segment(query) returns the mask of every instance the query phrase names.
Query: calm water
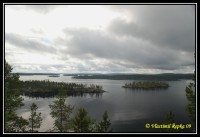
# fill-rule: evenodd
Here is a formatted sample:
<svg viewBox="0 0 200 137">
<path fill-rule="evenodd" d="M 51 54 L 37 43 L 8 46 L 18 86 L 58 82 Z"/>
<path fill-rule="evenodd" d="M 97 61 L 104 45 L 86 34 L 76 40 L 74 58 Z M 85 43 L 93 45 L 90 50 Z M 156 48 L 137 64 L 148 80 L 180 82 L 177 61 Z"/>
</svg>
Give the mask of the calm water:
<svg viewBox="0 0 200 137">
<path fill-rule="evenodd" d="M 101 120 L 102 115 L 106 109 L 111 120 L 112 125 L 111 126 L 113 132 L 166 132 L 166 130 L 156 129 L 149 129 L 145 128 L 145 124 L 148 123 L 152 124 L 155 123 L 160 124 L 164 124 L 166 117 L 166 113 L 172 111 L 175 115 L 175 120 L 176 124 L 192 124 L 189 119 L 185 110 L 185 107 L 188 102 L 186 98 L 185 92 L 185 88 L 191 80 L 172 81 L 168 81 L 170 87 L 165 90 L 147 90 L 149 91 L 141 90 L 135 90 L 125 89 L 121 87 L 127 82 L 131 82 L 133 80 L 106 80 L 98 79 L 100 80 L 78 79 L 73 79 L 69 76 L 52 77 L 44 76 L 20 76 L 20 80 L 42 80 L 49 79 L 50 81 L 65 82 L 71 82 L 87 84 L 95 84 L 102 85 L 104 90 L 108 91 L 99 96 L 87 94 L 83 95 L 85 96 L 68 97 L 66 103 L 68 103 L 75 106 L 74 113 L 76 112 L 78 108 L 82 106 L 86 108 L 91 116 L 98 120 Z M 38 111 L 42 112 L 43 121 L 42 125 L 39 131 L 44 132 L 48 130 L 53 128 L 53 123 L 54 121 L 49 114 L 50 110 L 49 106 L 55 98 L 32 98 L 23 96 L 25 105 L 18 110 L 17 113 L 25 118 L 28 118 L 30 114 L 30 106 L 34 101 L 38 106 Z M 185 129 L 181 132 L 191 132 L 193 129 Z"/>
</svg>

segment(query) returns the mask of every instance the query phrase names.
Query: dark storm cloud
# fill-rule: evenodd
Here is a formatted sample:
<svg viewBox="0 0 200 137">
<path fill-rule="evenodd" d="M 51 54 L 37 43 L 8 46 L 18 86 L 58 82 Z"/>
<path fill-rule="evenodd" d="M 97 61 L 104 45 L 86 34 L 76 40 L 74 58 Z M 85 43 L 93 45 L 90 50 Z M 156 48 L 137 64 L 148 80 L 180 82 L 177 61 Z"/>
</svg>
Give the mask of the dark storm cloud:
<svg viewBox="0 0 200 137">
<path fill-rule="evenodd" d="M 56 49 L 50 46 L 48 46 L 40 42 L 42 40 L 30 39 L 29 38 L 16 34 L 10 33 L 6 33 L 5 36 L 5 43 L 9 43 L 17 47 L 23 48 L 24 49 L 28 51 L 38 52 L 45 53 L 55 53 L 56 51 Z"/>
<path fill-rule="evenodd" d="M 161 47 L 166 46 L 170 48 L 181 50 L 194 52 L 195 44 L 195 13 L 194 6 L 188 5 L 155 5 L 145 5 L 141 6 L 135 5 L 133 6 L 112 6 L 115 10 L 120 11 L 125 11 L 130 13 L 130 17 L 134 20 L 128 23 L 126 20 L 120 19 L 113 20 L 108 29 L 116 35 L 121 35 L 130 36 L 147 40 Z"/>
<path fill-rule="evenodd" d="M 87 29 L 65 29 L 64 31 L 66 35 L 72 37 L 70 41 L 66 45 L 68 48 L 62 52 L 65 55 L 69 55 L 74 58 L 77 58 L 81 60 L 89 60 L 93 58 L 97 58 L 109 60 L 110 64 L 108 63 L 108 68 L 110 68 L 111 63 L 115 63 L 115 66 L 113 68 L 127 67 L 128 68 L 136 68 L 143 67 L 151 69 L 174 70 L 179 68 L 179 66 L 185 67 L 184 63 L 194 64 L 193 56 L 193 52 L 185 54 L 181 55 L 181 50 L 175 50 L 171 48 L 164 46 L 155 46 L 155 44 L 148 41 L 144 39 L 138 39 L 134 37 L 123 37 L 119 38 L 112 35 L 107 35 L 98 31 L 91 30 Z M 192 57 L 188 57 L 189 54 Z M 98 66 L 95 67 L 98 68 Z"/>
</svg>

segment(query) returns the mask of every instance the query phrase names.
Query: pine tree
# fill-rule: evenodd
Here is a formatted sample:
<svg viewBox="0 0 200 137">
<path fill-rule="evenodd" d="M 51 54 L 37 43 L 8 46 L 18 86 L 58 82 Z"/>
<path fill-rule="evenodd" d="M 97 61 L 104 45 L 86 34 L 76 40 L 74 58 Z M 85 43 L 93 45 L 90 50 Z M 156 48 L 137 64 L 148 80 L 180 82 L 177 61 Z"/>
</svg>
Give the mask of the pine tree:
<svg viewBox="0 0 200 137">
<path fill-rule="evenodd" d="M 30 108 L 31 108 L 31 114 L 29 118 L 29 127 L 31 128 L 30 131 L 33 132 L 37 132 L 39 131 L 33 129 L 37 128 L 40 128 L 42 121 L 41 112 L 39 113 L 36 112 L 38 108 L 36 104 L 34 103 L 33 102 Z"/>
<path fill-rule="evenodd" d="M 99 122 L 96 126 L 96 131 L 99 132 L 108 132 L 108 130 L 111 124 L 109 118 L 108 120 L 108 115 L 106 110 L 103 115 L 103 120 Z"/>
<path fill-rule="evenodd" d="M 186 110 L 190 119 L 191 122 L 194 123 L 196 122 L 196 100 L 195 96 L 196 98 L 195 87 L 195 80 L 196 82 L 195 77 L 195 71 L 192 79 L 194 81 L 192 82 L 187 86 L 185 92 L 186 90 L 186 96 L 189 102 L 186 106 Z M 193 129 L 195 132 L 195 128 L 194 126 Z M 195 124 L 193 125 L 195 126 Z"/>
<path fill-rule="evenodd" d="M 55 120 L 54 124 L 54 128 L 60 132 L 68 131 L 67 130 L 67 126 L 68 128 L 67 124 L 69 123 L 70 117 L 71 112 L 72 114 L 73 107 L 70 105 L 66 105 L 65 103 L 66 99 L 66 95 L 63 94 L 63 90 L 60 90 L 59 95 L 58 95 L 56 100 L 53 103 L 53 105 L 49 105 L 50 109 L 51 109 L 51 113 L 50 114 Z"/>
<path fill-rule="evenodd" d="M 11 74 L 12 70 L 12 67 L 5 61 L 5 69 L 4 73 L 5 83 L 4 102 L 6 104 L 4 104 L 5 122 L 5 132 L 24 132 L 26 131 L 26 127 L 28 123 L 27 120 L 23 119 L 22 117 L 18 117 L 15 111 L 18 107 L 23 106 L 23 102 L 22 104 L 23 99 L 24 98 L 20 97 L 20 86 L 19 75 L 15 74 Z"/>
<path fill-rule="evenodd" d="M 94 125 L 95 121 L 89 116 L 87 111 L 85 110 L 86 109 L 81 107 L 76 114 L 72 120 L 72 127 L 75 133 L 76 132 L 90 132 L 94 131 Z"/>
<path fill-rule="evenodd" d="M 195 70 L 194 72 L 193 79 L 192 77 L 193 82 L 192 82 L 187 86 L 185 92 L 186 90 L 186 96 L 189 102 L 190 103 L 186 106 L 186 110 L 191 121 L 191 122 L 195 122 L 196 120 L 196 103 L 195 99 L 196 95 L 195 90 L 195 82 L 196 84 L 195 75 Z M 195 58 L 195 53 L 194 56 Z"/>
</svg>

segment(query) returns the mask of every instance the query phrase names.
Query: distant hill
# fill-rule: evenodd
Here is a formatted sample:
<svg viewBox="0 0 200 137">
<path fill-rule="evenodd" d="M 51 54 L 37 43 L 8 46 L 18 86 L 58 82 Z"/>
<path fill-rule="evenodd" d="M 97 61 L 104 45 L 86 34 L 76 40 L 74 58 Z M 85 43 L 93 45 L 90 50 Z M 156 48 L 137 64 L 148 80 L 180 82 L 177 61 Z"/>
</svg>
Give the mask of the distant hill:
<svg viewBox="0 0 200 137">
<path fill-rule="evenodd" d="M 193 75 L 192 73 L 190 74 L 178 74 L 172 73 L 154 74 L 137 74 L 119 73 L 111 73 L 107 74 L 95 73 L 75 73 L 71 74 L 63 74 L 63 76 L 72 76 L 72 78 L 77 79 L 102 79 L 119 80 L 173 80 L 188 79 L 192 79 Z M 33 75 L 44 75 L 53 76 L 61 74 L 59 73 L 18 73 L 16 74 L 23 75 L 28 75 L 26 76 Z"/>
<path fill-rule="evenodd" d="M 188 79 L 192 79 L 193 74 L 178 74 L 168 73 L 165 73 L 161 74 L 113 74 L 111 75 L 107 74 L 101 75 L 103 74 L 99 75 L 79 75 L 72 77 L 75 79 L 103 79 L 120 80 L 173 80 Z"/>
<path fill-rule="evenodd" d="M 13 74 L 26 75 L 59 75 L 59 73 L 10 73 Z"/>
</svg>

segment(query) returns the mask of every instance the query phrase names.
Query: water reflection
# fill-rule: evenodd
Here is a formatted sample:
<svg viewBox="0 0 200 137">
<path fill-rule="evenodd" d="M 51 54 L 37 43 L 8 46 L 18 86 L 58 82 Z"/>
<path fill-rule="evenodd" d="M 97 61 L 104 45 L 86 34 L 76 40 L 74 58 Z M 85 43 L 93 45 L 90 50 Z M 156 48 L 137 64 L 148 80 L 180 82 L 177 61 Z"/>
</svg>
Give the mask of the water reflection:
<svg viewBox="0 0 200 137">
<path fill-rule="evenodd" d="M 58 92 L 46 92 L 42 93 L 36 92 L 23 92 L 23 96 L 24 96 L 32 98 L 53 98 L 57 96 L 58 94 Z M 93 97 L 98 98 L 102 98 L 103 93 L 82 93 L 78 92 L 80 93 L 67 93 L 67 96 L 78 97 L 86 97 L 88 94 L 92 99 Z"/>
</svg>

